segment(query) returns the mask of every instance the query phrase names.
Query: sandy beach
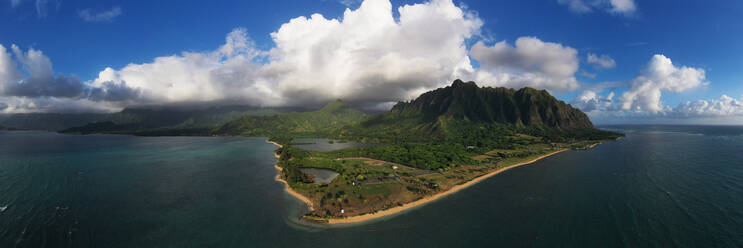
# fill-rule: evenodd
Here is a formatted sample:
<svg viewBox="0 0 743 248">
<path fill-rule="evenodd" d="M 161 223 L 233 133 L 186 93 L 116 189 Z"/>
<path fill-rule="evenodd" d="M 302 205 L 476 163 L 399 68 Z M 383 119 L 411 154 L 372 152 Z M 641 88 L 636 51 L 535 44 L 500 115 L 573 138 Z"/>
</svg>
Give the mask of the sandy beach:
<svg viewBox="0 0 743 248">
<path fill-rule="evenodd" d="M 327 224 L 352 224 L 361 223 L 396 214 L 437 200 L 476 184 L 488 178 L 513 168 L 530 164 L 542 159 L 567 150 L 569 149 L 564 149 L 543 155 L 534 159 L 499 169 L 496 170 L 467 182 L 463 184 L 457 185 L 446 191 L 438 193 L 434 195 L 427 196 L 419 200 L 378 212 L 344 218 L 330 218 Z M 286 181 L 280 178 L 280 174 L 277 173 L 276 180 L 284 183 L 286 191 L 291 195 L 301 200 L 307 204 L 311 210 L 314 210 L 312 200 L 292 189 Z M 267 142 L 275 145 L 281 147 L 281 145 L 271 141 L 267 141 Z M 278 165 L 274 165 L 279 172 L 280 173 L 282 169 Z M 273 154 L 278 158 L 279 158 L 279 154 Z"/>
<path fill-rule="evenodd" d="M 352 224 L 365 222 L 384 217 L 400 213 L 409 209 L 424 205 L 437 200 L 471 186 L 488 178 L 510 169 L 521 166 L 530 164 L 547 157 L 567 150 L 568 149 L 563 149 L 536 158 L 532 160 L 523 162 L 499 169 L 474 179 L 461 185 L 457 185 L 446 191 L 433 195 L 425 197 L 417 201 L 411 202 L 404 205 L 373 213 L 345 218 L 330 218 L 328 224 Z"/>
<path fill-rule="evenodd" d="M 312 201 L 308 198 L 302 195 L 294 190 L 289 186 L 288 182 L 282 179 L 281 180 L 280 174 L 282 170 L 283 169 L 276 164 L 274 166 L 278 171 L 277 176 L 276 174 L 275 180 L 281 182 L 285 185 L 285 190 L 291 195 L 299 199 L 307 204 L 311 211 L 314 210 Z M 283 147 L 281 145 L 275 142 L 271 141 L 266 141 L 279 147 Z M 279 155 L 275 153 L 274 152 L 274 156 L 278 159 Z"/>
</svg>

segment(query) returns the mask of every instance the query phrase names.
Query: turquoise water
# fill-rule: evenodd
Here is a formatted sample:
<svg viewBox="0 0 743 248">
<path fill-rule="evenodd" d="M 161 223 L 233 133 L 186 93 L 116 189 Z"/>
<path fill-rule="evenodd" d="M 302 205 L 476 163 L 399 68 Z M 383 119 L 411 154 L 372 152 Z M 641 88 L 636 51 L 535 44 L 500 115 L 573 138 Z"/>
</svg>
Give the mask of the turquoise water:
<svg viewBox="0 0 743 248">
<path fill-rule="evenodd" d="M 0 208 L 7 206 L 0 214 L 0 247 L 390 247 L 743 247 L 743 127 L 688 127 L 620 126 L 604 128 L 627 132 L 627 137 L 619 141 L 607 143 L 588 151 L 567 151 L 526 166 L 508 171 L 444 199 L 394 217 L 363 225 L 338 228 L 307 227 L 295 221 L 306 206 L 282 192 L 283 186 L 275 180 L 273 146 L 258 138 L 185 137 L 75 136 L 30 132 L 0 132 Z"/>
</svg>

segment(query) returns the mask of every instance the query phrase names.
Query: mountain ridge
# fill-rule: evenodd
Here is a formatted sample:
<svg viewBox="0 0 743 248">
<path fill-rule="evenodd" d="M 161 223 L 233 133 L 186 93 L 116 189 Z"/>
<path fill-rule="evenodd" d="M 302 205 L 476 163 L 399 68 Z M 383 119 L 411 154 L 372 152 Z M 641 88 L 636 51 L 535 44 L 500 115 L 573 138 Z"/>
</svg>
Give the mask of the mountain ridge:
<svg viewBox="0 0 743 248">
<path fill-rule="evenodd" d="M 409 102 L 400 102 L 394 106 L 390 112 L 398 112 L 403 113 L 412 108 L 422 112 L 425 118 L 431 120 L 442 116 L 449 116 L 460 120 L 491 123 L 508 123 L 518 126 L 536 126 L 540 125 L 565 129 L 578 128 L 595 128 L 588 117 L 581 111 L 555 98 L 545 90 L 538 90 L 527 87 L 517 90 L 501 87 L 494 88 L 488 87 L 479 87 L 473 82 L 464 82 L 456 79 L 451 86 L 430 91 Z"/>
<path fill-rule="evenodd" d="M 327 104 L 319 110 L 307 112 L 295 112 L 285 113 L 268 116 L 244 116 L 240 118 L 226 123 L 215 129 L 213 133 L 219 135 L 267 136 L 288 136 L 286 135 L 300 136 L 318 134 L 322 136 L 326 136 L 336 130 L 348 125 L 359 122 L 368 117 L 368 115 L 352 107 L 341 100 L 337 100 Z"/>
</svg>

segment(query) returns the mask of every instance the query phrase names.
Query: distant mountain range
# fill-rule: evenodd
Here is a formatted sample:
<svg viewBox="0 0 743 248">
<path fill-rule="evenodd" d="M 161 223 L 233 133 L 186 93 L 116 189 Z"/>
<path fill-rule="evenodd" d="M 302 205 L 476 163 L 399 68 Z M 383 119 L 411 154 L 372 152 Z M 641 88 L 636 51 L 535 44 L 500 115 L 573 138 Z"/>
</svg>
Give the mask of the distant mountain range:
<svg viewBox="0 0 743 248">
<path fill-rule="evenodd" d="M 246 115 L 238 119 L 228 122 L 214 130 L 214 134 L 223 135 L 266 136 L 272 137 L 289 135 L 296 136 L 327 136 L 331 135 L 345 126 L 354 124 L 360 122 L 368 117 L 368 115 L 352 107 L 340 100 L 337 100 L 328 104 L 321 109 L 309 112 L 295 112 L 280 114 L 269 116 L 256 116 Z"/>
<path fill-rule="evenodd" d="M 191 135 L 210 135 L 213 130 L 230 121 L 246 116 L 273 116 L 293 110 L 289 108 L 260 108 L 249 106 L 220 106 L 199 109 L 179 107 L 148 107 L 128 108 L 116 113 L 108 114 L 93 122 L 63 129 L 61 132 L 80 134 L 103 133 L 128 134 L 148 136 Z"/>
<path fill-rule="evenodd" d="M 425 93 L 410 102 L 398 102 L 390 111 L 380 114 L 367 114 L 355 109 L 341 100 L 335 101 L 316 111 L 293 111 L 289 109 L 238 107 L 216 107 L 193 110 L 165 108 L 130 108 L 117 113 L 101 116 L 91 115 L 90 119 L 96 119 L 88 124 L 66 129 L 61 132 L 78 134 L 109 133 L 155 136 L 168 135 L 219 135 L 309 137 L 327 137 L 343 139 L 372 139 L 385 142 L 439 139 L 443 140 L 462 139 L 472 140 L 489 139 L 520 133 L 557 140 L 570 139 L 576 137 L 582 139 L 605 138 L 607 132 L 596 130 L 586 114 L 566 103 L 555 98 L 546 91 L 527 88 L 517 90 L 506 88 L 478 87 L 475 83 L 456 80 L 452 85 Z"/>
</svg>

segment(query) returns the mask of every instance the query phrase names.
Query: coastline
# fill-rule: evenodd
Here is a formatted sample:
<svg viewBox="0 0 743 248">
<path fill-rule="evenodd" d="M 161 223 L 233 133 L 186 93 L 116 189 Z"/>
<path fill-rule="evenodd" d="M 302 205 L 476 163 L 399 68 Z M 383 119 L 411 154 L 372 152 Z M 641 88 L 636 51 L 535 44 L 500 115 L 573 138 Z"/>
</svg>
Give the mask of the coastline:
<svg viewBox="0 0 743 248">
<path fill-rule="evenodd" d="M 312 201 L 308 198 L 302 195 L 296 191 L 292 189 L 287 181 L 282 179 L 280 176 L 281 174 L 282 168 L 278 166 L 278 160 L 276 164 L 274 164 L 274 168 L 276 168 L 278 172 L 275 178 L 275 180 L 284 184 L 285 191 L 296 198 L 306 203 L 311 211 L 315 210 L 314 209 Z M 275 142 L 268 140 L 265 142 L 273 144 L 279 147 L 283 147 L 281 145 Z M 278 159 L 279 155 L 274 152 L 274 156 Z"/>
<path fill-rule="evenodd" d="M 472 186 L 484 180 L 508 170 L 521 166 L 528 165 L 553 155 L 569 150 L 570 149 L 562 149 L 538 157 L 531 160 L 504 167 L 480 176 L 462 184 L 454 186 L 448 190 L 432 195 L 423 198 L 403 205 L 372 213 L 344 218 L 330 218 L 327 223 L 322 223 L 328 225 L 335 225 L 358 224 L 397 214 L 429 203 L 440 199 Z M 275 178 L 276 181 L 282 182 L 285 186 L 286 192 L 307 204 L 311 211 L 314 210 L 312 201 L 307 197 L 292 189 L 288 182 L 280 178 L 280 173 L 283 169 L 278 166 L 278 161 L 274 166 L 278 172 Z M 275 142 L 267 140 L 266 142 L 281 147 L 281 145 Z M 274 152 L 274 156 L 278 159 L 279 155 Z"/>
<path fill-rule="evenodd" d="M 463 184 L 457 185 L 446 191 L 442 192 L 405 204 L 401 206 L 395 207 L 389 209 L 367 214 L 345 218 L 330 218 L 327 224 L 333 225 L 342 224 L 356 224 L 365 222 L 388 216 L 394 215 L 402 212 L 437 200 L 452 194 L 476 184 L 486 179 L 513 168 L 530 164 L 542 159 L 567 150 L 569 149 L 563 149 L 547 154 L 543 155 L 534 159 L 499 169 L 471 180 Z"/>
</svg>

